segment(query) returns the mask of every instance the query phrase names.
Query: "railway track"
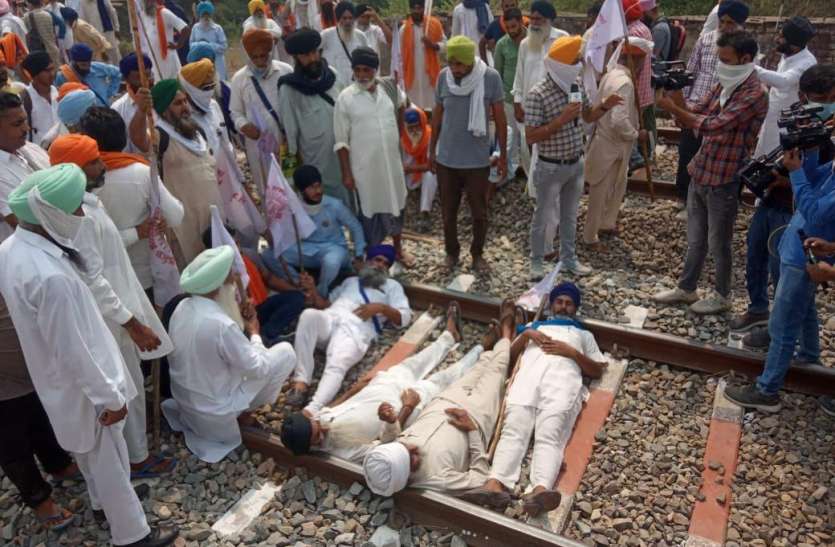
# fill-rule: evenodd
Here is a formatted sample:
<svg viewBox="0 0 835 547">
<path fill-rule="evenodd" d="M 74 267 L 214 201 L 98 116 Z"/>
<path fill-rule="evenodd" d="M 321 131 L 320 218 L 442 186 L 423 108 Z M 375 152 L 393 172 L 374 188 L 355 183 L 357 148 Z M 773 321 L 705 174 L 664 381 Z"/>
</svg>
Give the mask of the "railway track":
<svg viewBox="0 0 835 547">
<path fill-rule="evenodd" d="M 394 496 L 400 519 L 425 526 L 441 528 L 458 533 L 470 545 L 538 546 L 543 545 L 574 546 L 582 544 L 562 535 L 572 517 L 573 502 L 594 449 L 595 437 L 604 427 L 626 371 L 626 361 L 612 362 L 606 376 L 589 387 L 591 395 L 580 415 L 565 454 L 566 469 L 560 474 L 557 485 L 564 497 L 560 507 L 548 514 L 527 522 L 472 505 L 442 493 L 408 489 Z M 723 398 L 721 386 L 716 391 L 705 449 L 703 479 L 700 498 L 694 505 L 690 518 L 688 547 L 720 545 L 724 542 L 731 505 L 729 497 L 741 434 L 742 410 Z M 655 333 L 594 320 L 585 320 L 585 325 L 595 336 L 601 348 L 617 358 L 643 359 L 716 376 L 731 373 L 752 378 L 762 370 L 762 358 L 750 352 L 695 342 L 673 336 Z M 243 431 L 243 440 L 248 448 L 274 460 L 278 465 L 291 468 L 300 466 L 327 480 L 344 485 L 363 481 L 361 470 L 357 465 L 324 455 L 294 457 L 273 433 L 251 429 Z M 465 319 L 484 323 L 498 316 L 499 299 L 412 283 L 403 285 L 414 309 L 444 308 L 452 299 L 459 302 Z M 807 394 L 835 393 L 835 371 L 820 366 L 790 370 L 785 389 Z M 374 369 L 383 369 L 395 364 L 417 349 L 434 326 L 425 316 L 415 323 Z"/>
</svg>

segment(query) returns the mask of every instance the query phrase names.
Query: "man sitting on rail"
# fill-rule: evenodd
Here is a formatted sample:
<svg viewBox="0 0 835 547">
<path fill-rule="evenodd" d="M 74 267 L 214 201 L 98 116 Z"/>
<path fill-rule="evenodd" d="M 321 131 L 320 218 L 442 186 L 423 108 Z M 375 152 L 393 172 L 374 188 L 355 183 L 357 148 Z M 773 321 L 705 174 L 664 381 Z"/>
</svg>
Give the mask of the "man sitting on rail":
<svg viewBox="0 0 835 547">
<path fill-rule="evenodd" d="M 427 405 L 413 424 L 400 434 L 395 442 L 379 445 L 368 452 L 363 463 L 363 472 L 369 488 L 378 495 L 390 496 L 408 486 L 460 493 L 482 484 L 488 478 L 489 464 L 486 447 L 492 435 L 504 392 L 510 358 L 510 344 L 513 334 L 513 301 L 507 299 L 501 306 L 501 338 L 490 351 L 482 353 L 477 363 L 463 376 L 452 384 Z"/>
<path fill-rule="evenodd" d="M 522 352 L 518 370 L 508 390 L 506 413 L 488 480 L 484 485 L 467 492 L 461 498 L 475 503 L 503 509 L 510 501 L 510 496 L 519 478 L 522 463 L 529 445 L 531 433 L 535 430 L 534 444 L 530 475 L 531 491 L 524 496 L 524 509 L 531 517 L 556 508 L 560 500 L 560 494 L 554 488 L 563 458 L 563 453 L 583 403 L 589 394 L 583 384 L 582 375 L 599 378 L 607 365 L 593 336 L 575 317 L 581 302 L 580 290 L 573 284 L 565 282 L 555 286 L 550 295 L 551 319 L 526 325 L 511 347 L 511 360 Z"/>
<path fill-rule="evenodd" d="M 460 309 L 456 301 L 448 307 L 446 329 L 437 340 L 418 353 L 385 371 L 364 377 L 343 396 L 338 404 L 324 408 L 315 418 L 307 411 L 294 414 L 285 419 L 281 431 L 282 442 L 297 455 L 318 449 L 355 463 L 361 463 L 366 453 L 377 439 L 387 442 L 394 440 L 402 429 L 412 424 L 428 402 L 472 368 L 482 351 L 483 345 L 477 345 L 455 364 L 426 378 L 429 373 L 444 360 L 453 347 L 462 340 L 460 325 Z M 491 346 L 495 341 L 496 331 L 494 327 L 485 336 L 484 345 Z M 493 340 L 488 341 L 492 332 Z"/>
</svg>

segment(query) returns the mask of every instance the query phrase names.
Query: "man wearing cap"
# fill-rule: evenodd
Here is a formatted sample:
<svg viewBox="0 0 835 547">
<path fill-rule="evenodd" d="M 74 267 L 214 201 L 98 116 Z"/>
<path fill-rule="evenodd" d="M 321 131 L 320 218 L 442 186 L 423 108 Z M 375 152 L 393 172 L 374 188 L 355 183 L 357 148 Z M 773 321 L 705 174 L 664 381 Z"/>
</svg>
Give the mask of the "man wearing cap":
<svg viewBox="0 0 835 547">
<path fill-rule="evenodd" d="M 171 227 L 176 238 L 171 247 L 180 267 L 184 267 L 203 250 L 202 234 L 210 224 L 210 208 L 213 204 L 223 211 L 223 203 L 216 176 L 216 164 L 205 138 L 201 135 L 199 126 L 192 118 L 188 96 L 182 91 L 178 80 L 161 80 L 152 89 L 153 105 L 158 116 L 156 128 L 160 135 L 159 158 L 161 178 L 171 194 L 183 204 L 185 211 L 183 219 L 179 226 Z"/>
<path fill-rule="evenodd" d="M 440 53 L 447 41 L 443 26 L 437 17 L 431 16 L 426 20 L 424 16 L 425 0 L 409 0 L 410 13 L 404 20 L 400 31 L 401 41 L 400 49 L 403 72 L 402 76 L 403 85 L 410 102 L 429 112 L 434 106 L 434 91 L 441 68 Z"/>
<path fill-rule="evenodd" d="M 213 3 L 208 0 L 202 0 L 197 4 L 196 13 L 199 21 L 193 25 L 189 38 L 189 43 L 192 47 L 196 42 L 209 43 L 216 57 L 213 59 L 219 79 L 223 81 L 227 80 L 227 70 L 225 60 L 225 53 L 228 47 L 228 44 L 225 32 L 221 26 L 212 20 L 215 9 Z M 191 52 L 191 46 L 189 52 Z"/>
<path fill-rule="evenodd" d="M 482 273 L 490 269 L 483 256 L 488 224 L 487 196 L 489 183 L 491 140 L 488 133 L 488 110 L 492 113 L 500 151 L 499 172 L 503 179 L 506 174 L 507 129 L 503 105 L 503 91 L 500 75 L 476 56 L 476 44 L 465 36 L 455 36 L 446 43 L 449 66 L 440 71 L 432 119 L 432 131 L 429 157 L 433 172 L 437 172 L 440 191 L 446 256 L 444 265 L 451 270 L 459 263 L 460 246 L 458 239 L 458 212 L 462 194 L 466 193 L 472 215 L 473 238 L 470 250 L 473 270 Z"/>
<path fill-rule="evenodd" d="M 116 34 L 120 32 L 120 27 L 118 15 L 110 0 L 79 0 L 77 10 L 80 20 L 88 23 L 103 35 L 110 47 L 107 52 L 108 59 L 110 63 L 115 64 L 119 63 L 121 57 L 118 46 L 120 42 Z"/>
<path fill-rule="evenodd" d="M 82 207 L 87 177 L 77 165 L 63 164 L 31 174 L 10 196 L 10 206 L 21 224 L 13 235 L 0 246 L 0 291 L 5 299 L 19 335 L 30 374 L 61 446 L 73 454 L 87 483 L 92 510 L 105 512 L 113 545 L 152 546 L 170 545 L 178 532 L 149 528 L 141 505 L 131 485 L 127 446 L 123 434 L 128 405 L 137 395 L 137 388 L 126 369 L 119 347 L 102 318 L 92 293 L 77 272 L 85 262 L 75 242 L 86 229 Z"/>
<path fill-rule="evenodd" d="M 57 99 L 58 91 L 54 84 L 56 71 L 56 66 L 45 51 L 36 51 L 29 54 L 20 65 L 31 80 L 25 91 L 31 101 L 31 110 L 29 122 L 31 132 L 30 141 L 40 145 L 51 128 L 59 122 L 57 114 L 58 103 Z"/>
<path fill-rule="evenodd" d="M 150 142 L 148 130 L 148 111 L 154 112 L 149 88 L 142 87 L 139 71 L 139 59 L 134 51 L 119 61 L 119 69 L 125 82 L 126 93 L 112 103 L 112 108 L 120 114 L 124 122 L 126 130 L 125 151 L 129 153 L 135 153 L 147 152 L 150 146 Z M 149 56 L 143 53 L 143 63 L 148 85 L 152 87 L 154 83 L 154 74 L 152 61 Z"/>
<path fill-rule="evenodd" d="M 288 272 L 292 276 L 298 278 L 299 274 L 296 269 L 300 263 L 305 268 L 318 270 L 318 281 L 316 285 L 316 293 L 327 296 L 334 281 L 341 271 L 351 271 L 351 258 L 360 259 L 365 255 L 366 243 L 361 224 L 346 206 L 338 199 L 325 195 L 320 172 L 314 165 L 301 165 L 294 171 L 293 176 L 295 187 L 301 195 L 303 207 L 317 227 L 309 236 L 301 241 L 301 258 L 295 245 L 290 247 L 281 255 L 285 265 L 275 257 L 272 249 L 266 249 L 261 256 L 266 266 L 276 275 L 286 276 Z M 344 235 L 345 228 L 349 231 L 353 245 L 353 253 L 349 248 Z"/>
<path fill-rule="evenodd" d="M 88 22 L 80 19 L 77 12 L 71 8 L 67 7 L 60 8 L 61 15 L 65 22 L 71 29 L 73 37 L 73 41 L 77 44 L 84 44 L 91 48 L 93 52 L 93 58 L 99 61 L 108 59 L 107 56 L 112 47 L 104 35 Z"/>
<path fill-rule="evenodd" d="M 242 26 L 244 35 L 251 30 L 261 30 L 269 32 L 272 38 L 272 51 L 273 59 L 279 60 L 280 49 L 278 45 L 283 33 L 281 28 L 276 21 L 266 16 L 266 6 L 262 0 L 251 0 L 248 4 L 248 8 L 250 15 L 244 22 Z"/>
<path fill-rule="evenodd" d="M 476 362 L 484 347 L 480 344 L 474 346 L 458 362 L 443 370 L 430 374 L 462 340 L 462 335 L 458 330 L 460 308 L 457 302 L 451 302 L 447 311 L 446 329 L 436 340 L 421 351 L 382 371 L 364 376 L 331 406 L 323 408 L 316 418 L 303 413 L 293 413 L 285 419 L 281 428 L 282 443 L 297 455 L 320 450 L 354 463 L 362 463 L 365 453 L 374 446 L 375 441 L 390 442 L 405 428 L 412 424 L 425 406 L 455 381 L 463 376 Z M 483 342 L 489 347 L 496 337 L 496 328 L 492 324 Z"/>
<path fill-rule="evenodd" d="M 138 22 L 142 51 L 151 57 L 153 64 L 153 69 L 155 80 L 176 78 L 182 64 L 176 51 L 186 45 L 188 38 L 188 33 L 182 32 L 189 27 L 186 22 L 156 0 L 142 0 L 143 9 L 138 11 L 139 18 Z M 175 42 L 175 33 L 179 33 L 179 39 Z"/>
<path fill-rule="evenodd" d="M 463 0 L 454 7 L 452 15 L 452 21 L 451 36 L 464 36 L 472 40 L 475 44 L 479 44 L 493 18 L 488 0 Z"/>
<path fill-rule="evenodd" d="M 532 432 L 534 439 L 529 491 L 523 496 L 524 510 L 531 518 L 552 510 L 559 505 L 561 494 L 554 489 L 563 459 L 563 453 L 588 392 L 583 383 L 583 377 L 601 378 L 607 364 L 593 336 L 575 317 L 581 302 L 581 293 L 573 283 L 563 282 L 552 289 L 549 297 L 551 318 L 519 327 L 521 333 L 514 341 L 510 351 L 512 363 L 521 354 L 516 375 L 507 391 L 506 410 L 488 481 L 482 486 L 463 494 L 462 499 L 502 509 L 510 503 L 510 494 L 517 484 Z"/>
<path fill-rule="evenodd" d="M 263 198 L 272 154 L 279 158 L 279 146 L 282 141 L 281 124 L 278 112 L 278 80 L 282 76 L 293 71 L 292 67 L 274 58 L 273 49 L 274 39 L 267 30 L 255 29 L 246 32 L 241 39 L 248 58 L 248 63 L 233 76 L 231 83 L 231 94 L 230 107 L 235 127 L 245 138 L 246 153 L 253 180 L 259 193 Z"/>
<path fill-rule="evenodd" d="M 429 162 L 429 145 L 431 141 L 431 129 L 425 112 L 417 106 L 406 110 L 404 114 L 404 120 L 405 130 L 401 133 L 400 146 L 402 151 L 403 167 L 406 178 L 406 185 L 409 190 L 420 189 L 419 212 L 418 224 L 420 231 L 429 232 L 431 228 L 431 221 L 430 216 L 437 188 L 437 176 L 432 171 Z"/>
<path fill-rule="evenodd" d="M 395 259 L 395 250 L 390 244 L 367 248 L 365 264 L 358 267 L 358 275 L 347 279 L 327 296 L 318 293 L 310 276 L 302 277 L 302 287 L 311 297 L 314 308 L 305 310 L 299 318 L 295 339 L 297 361 L 292 390 L 288 393 L 287 404 L 297 408 L 303 406 L 308 397 L 308 388 L 312 381 L 314 369 L 314 352 L 317 347 L 327 347 L 325 368 L 315 393 L 305 409 L 313 417 L 335 397 L 348 370 L 361 360 L 374 340 L 382 333 L 383 326 L 389 324 L 399 329 L 410 324 L 412 312 L 402 286 L 387 275 Z"/>
<path fill-rule="evenodd" d="M 355 9 L 353 4 L 349 1 L 342 1 L 335 5 L 335 13 L 338 25 L 321 31 L 322 40 L 321 44 L 322 56 L 336 72 L 338 80 L 343 86 L 347 86 L 351 83 L 353 74 L 352 65 L 352 52 L 359 47 L 369 47 L 368 39 L 364 33 L 355 27 L 354 13 Z"/>
<path fill-rule="evenodd" d="M 96 61 L 92 61 L 93 51 L 88 45 L 79 43 L 74 45 L 70 50 L 71 63 L 62 65 L 58 71 L 54 84 L 58 87 L 68 82 L 77 82 L 85 84 L 96 96 L 98 106 L 109 106 L 112 97 L 117 94 L 122 80 L 121 72 L 116 66 Z"/>
<path fill-rule="evenodd" d="M 594 106 L 601 104 L 604 98 L 616 95 L 622 99 L 621 103 L 613 107 L 598 120 L 587 150 L 587 159 L 584 166 L 584 178 L 589 187 L 589 195 L 582 242 L 599 252 L 604 250 L 598 237 L 600 232 L 611 234 L 617 233 L 617 219 L 626 189 L 629 158 L 636 139 L 647 138 L 647 131 L 640 129 L 635 99 L 635 91 L 629 67 L 634 65 L 637 75 L 643 68 L 644 56 L 652 55 L 653 43 L 631 37 L 629 43 L 624 45 L 619 63 L 605 74 L 600 81 L 598 95 Z"/>
<path fill-rule="evenodd" d="M 484 484 L 490 470 L 488 447 L 493 433 L 504 393 L 511 353 L 511 341 L 514 334 L 513 300 L 507 299 L 501 305 L 500 339 L 492 346 L 492 350 L 481 353 L 478 361 L 469 371 L 439 394 L 424 408 L 416 420 L 392 442 L 378 445 L 367 453 L 363 462 L 363 473 L 369 488 L 376 494 L 389 497 L 408 486 L 448 492 L 457 495 Z"/>
<path fill-rule="evenodd" d="M 356 27 L 366 35 L 369 45 L 379 56 L 382 50 L 390 47 L 392 39 L 392 33 L 389 27 L 372 6 L 365 4 L 358 4 L 356 7 Z"/>
<path fill-rule="evenodd" d="M 356 192 L 359 209 L 358 213 L 368 244 L 374 246 L 391 236 L 396 250 L 396 259 L 409 266 L 411 261 L 403 254 L 400 236 L 402 229 L 402 215 L 407 194 L 400 154 L 399 118 L 406 99 L 393 82 L 384 82 L 376 77 L 380 59 L 372 48 L 360 47 L 352 52 L 353 82 L 338 96 L 334 113 L 335 148 L 340 160 L 343 183 L 350 193 Z"/>
</svg>

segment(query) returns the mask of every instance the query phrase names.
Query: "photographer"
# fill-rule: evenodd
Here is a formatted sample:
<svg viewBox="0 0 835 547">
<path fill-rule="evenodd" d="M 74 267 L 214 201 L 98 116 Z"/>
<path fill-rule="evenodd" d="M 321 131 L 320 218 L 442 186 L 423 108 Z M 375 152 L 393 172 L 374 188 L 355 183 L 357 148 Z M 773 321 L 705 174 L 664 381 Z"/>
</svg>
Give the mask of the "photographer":
<svg viewBox="0 0 835 547">
<path fill-rule="evenodd" d="M 816 115 L 831 128 L 835 128 L 835 64 L 820 64 L 807 69 L 801 77 L 799 84 L 801 99 L 806 100 L 808 105 L 819 106 L 823 109 Z M 821 146 L 819 154 L 819 162 L 824 163 L 835 159 L 835 143 L 830 141 Z"/>
<path fill-rule="evenodd" d="M 719 60 L 716 67 L 718 83 L 701 101 L 688 108 L 680 91 L 666 92 L 658 100 L 659 107 L 670 112 L 683 127 L 693 130 L 702 138 L 702 145 L 688 167 L 691 178 L 687 201 L 687 237 L 688 247 L 682 274 L 677 288 L 655 294 L 654 301 L 665 304 L 688 303 L 695 314 L 718 314 L 730 308 L 729 299 L 732 283 L 732 237 L 737 210 L 740 184 L 735 174 L 749 158 L 768 108 L 768 98 L 754 69 L 753 60 L 759 50 L 755 39 L 745 30 L 721 34 L 717 42 Z M 713 253 L 716 266 L 716 289 L 700 301 L 696 291 L 708 249 Z"/>
</svg>

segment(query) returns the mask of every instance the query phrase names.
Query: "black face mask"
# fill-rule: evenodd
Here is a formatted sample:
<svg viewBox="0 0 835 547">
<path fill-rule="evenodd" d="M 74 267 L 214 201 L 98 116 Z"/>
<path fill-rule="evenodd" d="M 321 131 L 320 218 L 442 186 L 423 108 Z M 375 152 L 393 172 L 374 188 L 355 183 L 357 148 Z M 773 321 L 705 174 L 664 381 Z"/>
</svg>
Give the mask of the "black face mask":
<svg viewBox="0 0 835 547">
<path fill-rule="evenodd" d="M 85 77 L 90 73 L 90 69 L 82 69 L 76 65 L 75 64 L 74 69 L 80 76 Z"/>
<path fill-rule="evenodd" d="M 775 49 L 776 49 L 776 51 L 782 54 L 791 54 L 795 52 L 792 50 L 793 46 L 787 42 L 783 42 L 783 43 L 777 45 Z"/>
</svg>

